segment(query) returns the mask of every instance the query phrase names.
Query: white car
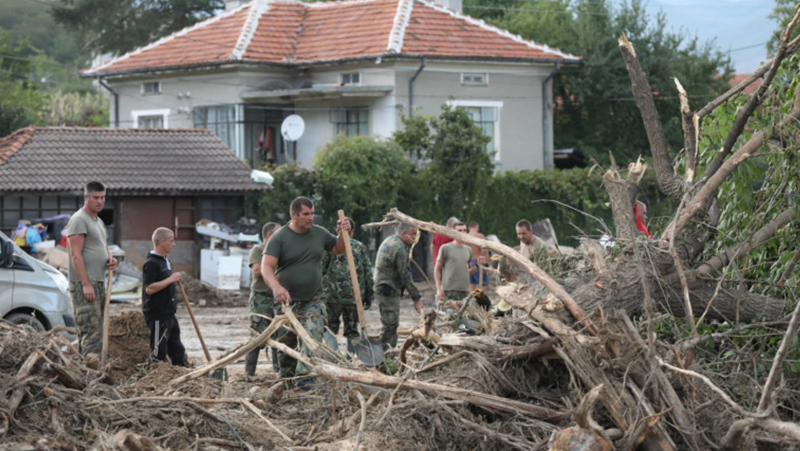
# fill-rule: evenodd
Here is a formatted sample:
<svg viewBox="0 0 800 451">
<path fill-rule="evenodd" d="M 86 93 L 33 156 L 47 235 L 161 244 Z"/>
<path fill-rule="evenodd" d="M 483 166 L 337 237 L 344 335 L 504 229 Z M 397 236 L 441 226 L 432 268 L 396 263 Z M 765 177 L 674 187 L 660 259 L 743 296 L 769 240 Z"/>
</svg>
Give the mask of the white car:
<svg viewBox="0 0 800 451">
<path fill-rule="evenodd" d="M 38 331 L 49 330 L 57 326 L 75 327 L 71 301 L 68 289 L 68 279 L 56 269 L 24 252 L 4 234 L 0 231 L 0 318 L 14 324 L 26 324 Z"/>
</svg>

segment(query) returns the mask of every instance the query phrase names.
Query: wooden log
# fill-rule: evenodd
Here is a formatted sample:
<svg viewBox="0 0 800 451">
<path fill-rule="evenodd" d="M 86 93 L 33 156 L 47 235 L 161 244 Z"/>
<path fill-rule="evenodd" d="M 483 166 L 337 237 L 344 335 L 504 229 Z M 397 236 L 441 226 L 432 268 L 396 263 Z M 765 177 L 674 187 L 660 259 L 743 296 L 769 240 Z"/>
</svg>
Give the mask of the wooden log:
<svg viewBox="0 0 800 451">
<path fill-rule="evenodd" d="M 169 382 L 169 386 L 177 386 L 189 380 L 195 379 L 237 360 L 269 339 L 287 320 L 285 316 L 276 316 L 268 328 L 245 345 L 238 348 L 234 351 L 221 357 L 217 360 L 175 379 Z"/>
</svg>

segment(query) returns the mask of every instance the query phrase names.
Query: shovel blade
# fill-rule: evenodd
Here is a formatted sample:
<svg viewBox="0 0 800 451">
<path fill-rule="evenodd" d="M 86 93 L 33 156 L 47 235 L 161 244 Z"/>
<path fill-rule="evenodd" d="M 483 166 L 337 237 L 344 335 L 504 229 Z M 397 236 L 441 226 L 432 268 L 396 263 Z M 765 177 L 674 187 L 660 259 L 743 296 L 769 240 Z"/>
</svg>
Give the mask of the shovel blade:
<svg viewBox="0 0 800 451">
<path fill-rule="evenodd" d="M 383 347 L 379 339 L 373 339 L 367 336 L 365 332 L 362 332 L 361 336 L 352 339 L 352 344 L 356 356 L 366 365 L 372 367 L 380 365 L 384 360 Z"/>
</svg>

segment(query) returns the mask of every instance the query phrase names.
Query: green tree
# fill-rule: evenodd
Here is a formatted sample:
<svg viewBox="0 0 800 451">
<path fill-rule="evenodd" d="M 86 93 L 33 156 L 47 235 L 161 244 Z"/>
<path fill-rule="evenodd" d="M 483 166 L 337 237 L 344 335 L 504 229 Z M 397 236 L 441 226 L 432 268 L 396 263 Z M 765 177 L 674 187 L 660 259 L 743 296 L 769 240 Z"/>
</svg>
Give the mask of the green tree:
<svg viewBox="0 0 800 451">
<path fill-rule="evenodd" d="M 39 119 L 38 114 L 42 101 L 41 93 L 37 90 L 35 84 L 29 79 L 31 68 L 30 60 L 27 56 L 31 51 L 31 46 L 25 41 L 20 41 L 15 45 L 11 44 L 10 32 L 5 31 L 0 29 L 0 70 L 0 136 L 5 136 L 20 128 L 38 123 Z"/>
<path fill-rule="evenodd" d="M 337 212 L 340 208 L 359 224 L 371 222 L 397 204 L 402 185 L 411 171 L 412 166 L 399 147 L 392 141 L 363 136 L 353 137 L 338 136 L 332 143 L 326 145 L 315 157 L 315 166 L 318 176 L 318 191 L 320 199 L 316 206 L 326 225 L 334 228 Z M 357 237 L 363 234 L 360 229 L 355 232 Z"/>
<path fill-rule="evenodd" d="M 304 196 L 314 199 L 318 199 L 317 190 L 318 175 L 316 171 L 307 169 L 294 165 L 282 165 L 278 166 L 267 166 L 262 168 L 274 176 L 273 189 L 261 195 L 248 198 L 248 216 L 255 216 L 261 224 L 272 221 L 284 224 L 290 220 L 290 204 L 293 199 L 299 196 Z"/>
<path fill-rule="evenodd" d="M 225 6 L 223 0 L 119 0 L 115 1 L 99 0 L 58 0 L 51 9 L 54 19 L 75 34 L 82 48 L 98 53 L 121 54 L 208 18 Z"/>
<path fill-rule="evenodd" d="M 788 25 L 800 6 L 796 0 L 774 0 L 776 5 L 768 18 L 775 20 L 778 26 L 767 44 L 767 48 L 768 52 L 773 53 L 776 51 L 781 35 L 786 29 Z M 800 34 L 800 27 L 795 26 L 790 35 L 790 40 Z"/>
<path fill-rule="evenodd" d="M 88 54 L 83 54 L 72 37 L 66 29 L 56 23 L 50 13 L 51 5 L 47 2 L 22 1 L 18 0 L 0 0 L 0 27 L 10 32 L 10 45 L 17 45 L 23 41 L 29 44 L 31 52 L 25 56 L 30 56 L 37 53 L 33 48 L 48 55 L 60 64 L 77 66 L 88 61 Z"/>
<path fill-rule="evenodd" d="M 486 145 L 490 141 L 474 123 L 464 108 L 454 108 L 445 104 L 439 117 L 421 116 L 410 118 L 403 118 L 404 130 L 395 133 L 394 138 L 407 153 L 415 153 L 425 165 L 416 175 L 416 182 L 408 187 L 406 203 L 412 202 L 417 205 L 422 217 L 440 220 L 453 215 L 463 218 L 471 217 L 477 206 L 484 200 L 485 188 L 491 179 L 494 169 L 492 154 L 486 151 Z"/>
<path fill-rule="evenodd" d="M 638 155 L 649 155 L 649 146 L 639 113 L 633 100 L 624 62 L 620 57 L 617 40 L 623 32 L 635 46 L 640 62 L 648 76 L 671 150 L 676 153 L 683 147 L 677 95 L 673 78 L 679 79 L 693 100 L 709 100 L 729 87 L 727 83 L 733 71 L 729 59 L 710 43 L 702 43 L 695 37 L 687 37 L 683 31 L 672 33 L 667 31 L 668 25 L 663 14 L 650 18 L 639 0 L 633 0 L 614 8 L 609 0 L 545 0 L 521 4 L 522 11 L 510 11 L 494 24 L 537 42 L 542 42 L 573 54 L 583 56 L 584 64 L 581 68 L 565 71 L 554 80 L 554 95 L 558 97 L 554 114 L 554 138 L 556 148 L 576 148 L 606 165 L 610 150 L 620 162 L 634 161 Z"/>
<path fill-rule="evenodd" d="M 97 127 L 105 127 L 109 125 L 109 117 L 108 113 L 109 103 L 108 98 L 100 93 L 85 93 L 56 91 L 46 96 L 42 117 L 42 122 L 47 125 Z"/>
</svg>

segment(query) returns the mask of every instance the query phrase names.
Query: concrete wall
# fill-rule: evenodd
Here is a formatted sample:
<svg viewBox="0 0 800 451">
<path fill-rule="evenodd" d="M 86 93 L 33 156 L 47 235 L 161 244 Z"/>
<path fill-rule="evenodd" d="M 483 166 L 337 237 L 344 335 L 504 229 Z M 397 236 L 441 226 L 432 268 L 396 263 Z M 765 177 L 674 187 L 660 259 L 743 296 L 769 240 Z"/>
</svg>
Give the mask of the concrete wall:
<svg viewBox="0 0 800 451">
<path fill-rule="evenodd" d="M 199 270 L 199 263 L 195 257 L 194 241 L 179 241 L 171 252 L 168 257 L 173 267 L 173 271 L 182 271 L 194 276 L 195 270 Z M 122 240 L 120 246 L 126 253 L 125 259 L 141 270 L 147 255 L 153 248 L 151 240 Z"/>
<path fill-rule="evenodd" d="M 193 128 L 193 108 L 199 106 L 241 104 L 240 92 L 255 90 L 279 79 L 292 86 L 298 86 L 305 80 L 315 84 L 333 85 L 340 82 L 340 74 L 346 72 L 361 72 L 361 86 L 394 86 L 394 91 L 381 97 L 357 96 L 331 96 L 314 99 L 297 99 L 286 106 L 304 118 L 306 125 L 305 134 L 296 142 L 298 164 L 309 168 L 317 151 L 335 137 L 335 124 L 330 123 L 330 110 L 334 108 L 353 107 L 369 108 L 370 135 L 388 137 L 402 126 L 400 111 L 409 114 L 409 81 L 420 65 L 420 61 L 379 62 L 371 61 L 353 65 L 310 69 L 212 72 L 133 79 L 125 81 L 110 81 L 111 87 L 119 93 L 121 128 L 134 127 L 136 117 L 145 114 L 164 114 L 167 128 Z M 495 139 L 499 146 L 496 160 L 497 170 L 541 169 L 552 165 L 552 115 L 550 86 L 544 91 L 547 98 L 548 154 L 544 150 L 542 82 L 553 69 L 552 65 L 472 63 L 454 63 L 430 60 L 415 81 L 414 106 L 419 113 L 439 116 L 443 102 L 454 101 L 457 105 L 496 106 L 499 113 L 499 125 Z M 462 86 L 461 74 L 465 72 L 487 74 L 487 86 Z M 141 95 L 142 82 L 160 81 L 162 90 L 160 95 Z M 237 155 L 244 159 L 243 145 L 234 144 Z M 242 130 L 237 142 L 243 143 L 246 139 Z M 287 146 L 287 155 L 292 156 L 293 146 Z"/>
</svg>

